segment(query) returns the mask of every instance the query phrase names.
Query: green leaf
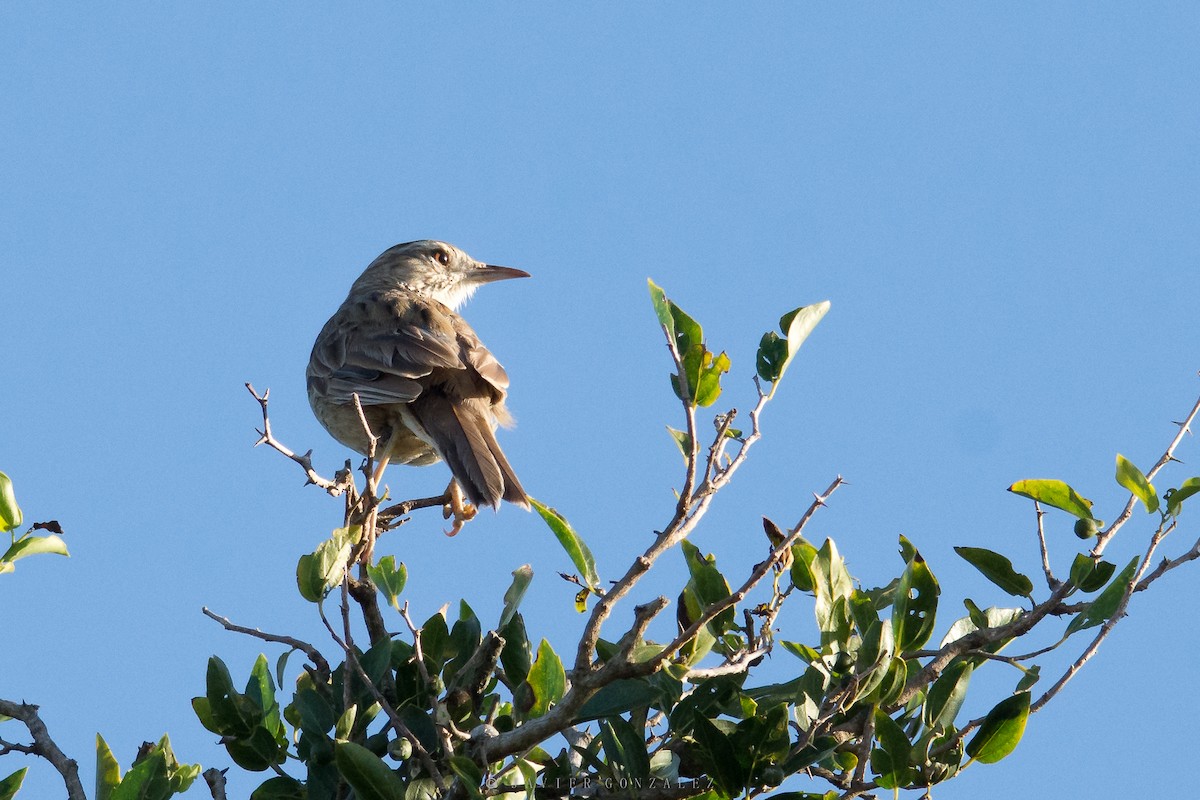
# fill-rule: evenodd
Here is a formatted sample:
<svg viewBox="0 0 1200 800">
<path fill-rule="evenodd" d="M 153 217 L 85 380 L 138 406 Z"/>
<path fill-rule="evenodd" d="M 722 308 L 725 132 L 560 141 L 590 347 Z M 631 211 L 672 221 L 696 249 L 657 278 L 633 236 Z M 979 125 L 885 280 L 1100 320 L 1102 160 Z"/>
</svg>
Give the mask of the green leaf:
<svg viewBox="0 0 1200 800">
<path fill-rule="evenodd" d="M 533 572 L 531 565 L 526 564 L 519 567 L 511 573 L 513 580 L 504 596 L 504 606 L 497 628 L 504 629 L 514 617 L 523 598 L 532 580 Z"/>
<path fill-rule="evenodd" d="M 600 586 L 600 579 L 596 571 L 594 558 L 583 539 L 577 534 L 563 516 L 556 510 L 545 505 L 533 498 L 529 498 L 531 504 L 552 531 L 578 571 L 579 575 L 587 586 L 593 590 Z"/>
<path fill-rule="evenodd" d="M 909 783 L 911 770 L 909 766 L 912 745 L 907 736 L 897 722 L 878 708 L 875 712 L 875 727 L 877 740 L 880 746 L 872 750 L 870 758 L 872 768 L 877 774 L 876 782 L 883 788 L 895 789 Z"/>
<path fill-rule="evenodd" d="M 1033 665 L 1025 669 L 1025 673 L 1018 683 L 1016 690 L 1019 692 L 1027 690 L 1037 683 L 1040 678 L 1040 665 Z"/>
<path fill-rule="evenodd" d="M 675 336 L 674 320 L 671 312 L 670 305 L 663 290 L 650 279 L 648 279 L 648 285 L 653 307 L 657 318 L 669 337 L 673 340 Z"/>
<path fill-rule="evenodd" d="M 1096 562 L 1086 554 L 1081 553 L 1076 555 L 1070 571 L 1070 580 L 1077 588 L 1086 593 L 1096 591 L 1106 584 L 1115 570 L 1115 565 L 1110 562 L 1102 561 Z"/>
<path fill-rule="evenodd" d="M 929 688 L 923 711 L 923 718 L 926 726 L 932 730 L 945 731 L 952 727 L 955 719 L 965 699 L 974 664 L 967 660 L 955 660 Z"/>
<path fill-rule="evenodd" d="M 275 697 L 275 689 L 266 657 L 260 653 L 253 666 L 246 690 L 246 695 L 264 712 L 260 724 L 270 732 L 275 735 L 282 745 L 286 742 L 278 704 Z"/>
<path fill-rule="evenodd" d="M 302 597 L 311 602 L 321 602 L 329 591 L 341 584 L 353 543 L 336 531 L 334 535 L 320 544 L 314 552 L 300 557 L 297 567 L 297 586 Z"/>
<path fill-rule="evenodd" d="M 1025 612 L 1019 608 L 1004 608 L 990 607 L 982 612 L 971 600 L 967 599 L 963 603 L 968 607 L 968 616 L 958 619 L 952 624 L 938 646 L 942 647 L 977 630 L 985 628 L 993 628 L 1005 625 L 1017 619 Z M 1005 640 L 985 647 L 988 652 L 996 652 L 1009 642 Z"/>
<path fill-rule="evenodd" d="M 209 659 L 206 675 L 206 703 L 193 705 L 201 719 L 212 732 L 228 737 L 247 737 L 263 718 L 262 709 L 244 695 L 237 692 L 233 685 L 231 676 L 226 666 L 220 658 L 214 656 Z"/>
<path fill-rule="evenodd" d="M 10 478 L 4 473 L 0 471 L 0 531 L 8 531 L 13 530 L 21 526 L 23 522 L 23 514 L 16 500 L 12 482 Z"/>
<path fill-rule="evenodd" d="M 940 588 L 934 576 L 919 553 L 914 553 L 900 579 L 895 595 L 892 617 L 894 639 L 898 652 L 905 653 L 919 649 L 929 640 L 934 628 L 937 604 Z"/>
<path fill-rule="evenodd" d="M 101 735 L 97 732 L 96 739 L 96 761 L 95 800 L 110 800 L 112 792 L 121 782 L 121 775 L 119 765 L 111 750 Z M 0 800 L 3 800 L 3 793 L 0 791 Z"/>
<path fill-rule="evenodd" d="M 118 785 L 111 790 L 110 800 L 165 800 L 175 794 L 185 792 L 200 774 L 200 764 L 185 765 L 179 764 L 170 746 L 168 737 L 164 736 L 143 758 L 137 760 Z"/>
<path fill-rule="evenodd" d="M 804 644 L 785 640 L 777 640 L 787 652 L 791 653 L 807 664 L 811 664 L 820 660 L 821 658 L 820 652 L 813 648 Z"/>
<path fill-rule="evenodd" d="M 27 533 L 11 545 L 0 558 L 0 561 L 13 561 L 30 556 L 48 553 L 58 556 L 69 556 L 66 544 L 58 534 L 54 533 L 47 536 L 35 536 Z"/>
<path fill-rule="evenodd" d="M 1001 554 L 983 548 L 955 546 L 954 550 L 992 582 L 1011 595 L 1028 597 L 1032 597 L 1033 585 L 1028 577 L 1015 571 L 1010 560 Z"/>
<path fill-rule="evenodd" d="M 681 544 L 681 549 L 689 570 L 690 578 L 684 593 L 685 600 L 687 604 L 688 624 L 697 619 L 710 607 L 727 599 L 731 593 L 730 586 L 716 566 L 714 556 L 704 557 L 691 542 L 684 540 Z M 735 610 L 732 606 L 719 613 L 707 626 L 715 637 L 719 637 L 734 622 Z"/>
<path fill-rule="evenodd" d="M 542 639 L 538 649 L 537 657 L 529 672 L 527 680 L 534 697 L 534 702 L 528 714 L 528 718 L 536 718 L 544 715 L 550 707 L 561 699 L 565 691 L 565 672 L 560 659 L 546 640 Z"/>
<path fill-rule="evenodd" d="M 697 716 L 694 721 L 693 733 L 705 757 L 704 767 L 718 790 L 727 797 L 735 797 L 742 793 L 747 776 L 744 768 L 738 760 L 736 751 L 729 739 L 721 730 L 704 716 Z"/>
<path fill-rule="evenodd" d="M 815 304 L 798 308 L 784 315 L 780 320 L 780 331 L 785 335 L 781 338 L 773 332 L 766 333 L 761 339 L 756 357 L 756 369 L 760 378 L 771 383 L 778 383 L 801 346 L 832 306 L 829 301 L 823 301 Z"/>
<path fill-rule="evenodd" d="M 365 747 L 354 743 L 340 741 L 335 744 L 335 757 L 337 765 L 345 780 L 354 790 L 359 800 L 405 800 L 405 785 L 392 769 L 387 766 L 381 759 Z"/>
<path fill-rule="evenodd" d="M 500 658 L 510 685 L 519 685 L 526 681 L 531 664 L 532 656 L 530 643 L 528 639 L 522 615 L 518 612 L 500 632 L 505 641 Z"/>
<path fill-rule="evenodd" d="M 610 764 L 619 765 L 624 776 L 634 780 L 642 780 L 648 777 L 650 772 L 650 764 L 645 741 L 633 728 L 630 723 L 618 716 L 600 720 L 600 730 L 604 751 Z"/>
<path fill-rule="evenodd" d="M 352 705 L 344 711 L 337 721 L 335 727 L 335 739 L 340 740 L 348 740 L 350 737 L 357 719 L 358 705 Z"/>
<path fill-rule="evenodd" d="M 451 756 L 450 761 L 450 768 L 459 779 L 461 785 L 466 789 L 469 796 L 473 798 L 479 798 L 483 796 L 480 788 L 483 781 L 483 773 L 479 766 L 471 759 L 465 756 Z"/>
<path fill-rule="evenodd" d="M 1135 555 L 1127 565 L 1089 605 L 1086 609 L 1078 614 L 1067 627 L 1067 635 L 1102 624 L 1109 620 L 1116 611 L 1135 573 L 1139 558 Z"/>
<path fill-rule="evenodd" d="M 1167 513 L 1172 516 L 1178 516 L 1181 510 L 1181 507 L 1184 500 L 1200 491 L 1200 477 L 1193 477 L 1184 481 L 1178 489 L 1168 489 L 1164 496 L 1167 502 Z"/>
<path fill-rule="evenodd" d="M 299 727 L 306 733 L 315 735 L 327 733 L 336 723 L 335 713 L 327 700 L 317 691 L 310 687 L 305 687 L 296 693 L 294 703 L 300 719 Z"/>
<path fill-rule="evenodd" d="M 369 576 L 381 593 L 387 598 L 390 605 L 397 610 L 401 610 L 398 599 L 407 582 L 407 568 L 403 562 L 397 566 L 394 555 L 387 555 L 380 559 L 377 565 L 373 564 L 367 565 L 367 571 Z"/>
<path fill-rule="evenodd" d="M 309 795 L 305 788 L 304 784 L 289 776 L 275 776 L 262 783 L 251 794 L 249 800 L 307 800 Z M 310 772 L 310 784 L 312 779 Z"/>
<path fill-rule="evenodd" d="M 1091 510 L 1093 504 L 1091 500 L 1084 498 L 1063 481 L 1054 479 L 1029 479 L 1016 482 L 1009 487 L 1009 491 L 1066 511 L 1082 519 L 1094 519 Z"/>
<path fill-rule="evenodd" d="M 791 548 L 792 556 L 792 564 L 790 568 L 790 576 L 796 588 L 803 592 L 814 592 L 814 576 L 812 572 L 812 565 L 818 554 L 817 548 L 802 538 Z"/>
<path fill-rule="evenodd" d="M 967 745 L 966 752 L 969 757 L 982 763 L 995 763 L 1003 759 L 1013 751 L 1023 735 L 1030 709 L 1030 693 L 1026 691 L 1009 697 L 999 703 L 988 713 L 976 734 Z"/>
<path fill-rule="evenodd" d="M 667 430 L 676 444 L 686 462 L 690 458 L 692 449 L 692 438 L 684 431 L 678 430 L 667 426 Z"/>
<path fill-rule="evenodd" d="M 1131 462 L 1121 454 L 1116 455 L 1116 480 L 1123 487 L 1128 490 L 1142 502 L 1149 514 L 1159 509 L 1159 500 L 1156 490 L 1143 473 Z"/>
<path fill-rule="evenodd" d="M 0 781 L 0 800 L 12 800 L 21 786 L 28 768 L 24 766 Z"/>
<path fill-rule="evenodd" d="M 659 698 L 660 692 L 645 679 L 618 679 L 604 686 L 584 704 L 573 720 L 573 724 L 579 724 L 604 717 L 610 717 L 628 712 L 636 708 L 646 707 Z"/>
</svg>

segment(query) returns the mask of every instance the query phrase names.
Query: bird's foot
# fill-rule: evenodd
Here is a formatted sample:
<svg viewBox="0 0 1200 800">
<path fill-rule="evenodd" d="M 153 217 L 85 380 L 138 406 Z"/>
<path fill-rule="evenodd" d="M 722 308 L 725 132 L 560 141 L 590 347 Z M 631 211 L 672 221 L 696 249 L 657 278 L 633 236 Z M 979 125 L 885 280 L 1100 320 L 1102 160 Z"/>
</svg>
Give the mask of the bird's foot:
<svg viewBox="0 0 1200 800">
<path fill-rule="evenodd" d="M 444 531 L 446 535 L 452 537 L 458 534 L 466 522 L 474 518 L 478 512 L 475 506 L 465 501 L 460 488 L 456 482 L 452 481 L 447 490 L 449 501 L 443 508 L 443 515 L 445 519 L 454 519 L 454 523 L 450 530 Z"/>
</svg>

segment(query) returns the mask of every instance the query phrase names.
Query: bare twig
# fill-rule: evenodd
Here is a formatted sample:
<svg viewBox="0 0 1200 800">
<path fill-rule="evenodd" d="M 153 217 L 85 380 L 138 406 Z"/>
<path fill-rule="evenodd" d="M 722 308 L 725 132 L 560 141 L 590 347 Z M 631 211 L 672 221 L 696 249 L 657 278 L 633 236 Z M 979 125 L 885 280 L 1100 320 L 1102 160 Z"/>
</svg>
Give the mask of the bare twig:
<svg viewBox="0 0 1200 800">
<path fill-rule="evenodd" d="M 266 444 L 301 466 L 306 474 L 307 483 L 317 485 L 332 496 L 339 496 L 353 486 L 349 461 L 347 461 L 344 469 L 339 471 L 332 480 L 323 477 L 316 472 L 312 464 L 312 449 L 302 455 L 298 455 L 273 436 L 268 414 L 269 389 L 260 395 L 249 382 L 244 385 L 261 406 L 263 420 L 263 428 L 256 431 L 261 437 L 254 445 Z"/>
<path fill-rule="evenodd" d="M 1050 565 L 1047 544 L 1044 529 L 1043 519 L 1046 514 L 1040 503 L 1035 500 L 1034 504 L 1036 515 L 1036 529 L 1043 569 L 1049 589 L 1052 591 L 1057 588 L 1060 582 L 1054 576 Z"/>
<path fill-rule="evenodd" d="M 1136 587 L 1147 569 L 1160 542 L 1176 526 L 1173 521 L 1168 527 L 1159 529 L 1152 537 L 1138 568 L 1121 598 L 1114 612 L 1103 624 L 1099 632 L 1088 647 L 1064 673 L 1055 684 L 1031 705 L 1031 713 L 1038 711 L 1062 689 L 1094 655 L 1102 643 L 1125 615 L 1126 609 Z"/>
<path fill-rule="evenodd" d="M 264 632 L 257 628 L 248 628 L 231 622 L 228 618 L 218 615 L 211 611 L 206 607 L 202 607 L 202 613 L 229 631 L 244 634 L 264 641 L 283 644 L 304 653 L 313 664 L 321 678 L 326 681 L 330 679 L 331 670 L 328 662 L 315 646 L 291 636 L 273 634 Z"/>
<path fill-rule="evenodd" d="M 88 800 L 78 774 L 78 766 L 76 761 L 67 757 L 52 739 L 47 728 L 38 714 L 38 706 L 31 704 L 0 699 L 0 714 L 21 721 L 29 731 L 33 744 L 28 746 L 10 745 L 9 749 L 45 758 L 58 771 L 64 783 L 69 800 Z"/>
</svg>

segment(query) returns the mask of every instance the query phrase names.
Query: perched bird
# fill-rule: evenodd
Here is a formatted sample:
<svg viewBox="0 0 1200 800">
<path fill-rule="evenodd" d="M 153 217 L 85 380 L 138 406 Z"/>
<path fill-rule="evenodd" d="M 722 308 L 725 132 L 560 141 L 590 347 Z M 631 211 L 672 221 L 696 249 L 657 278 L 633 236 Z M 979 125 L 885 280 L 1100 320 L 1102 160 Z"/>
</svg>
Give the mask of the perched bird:
<svg viewBox="0 0 1200 800">
<path fill-rule="evenodd" d="M 476 511 L 462 502 L 459 486 L 472 505 L 498 507 L 502 499 L 528 509 L 528 498 L 493 434 L 497 425 L 512 423 L 505 402 L 509 379 L 504 369 L 455 310 L 482 284 L 530 275 L 522 270 L 480 263 L 452 245 L 440 241 L 422 240 L 392 246 L 373 261 L 353 284 L 348 296 L 318 335 L 307 368 L 308 397 L 316 417 L 337 441 L 365 455 L 370 444 L 353 399 L 356 394 L 366 421 L 377 440 L 375 482 L 389 462 L 423 466 L 445 460 L 453 476 L 448 491 L 456 532 Z"/>
</svg>

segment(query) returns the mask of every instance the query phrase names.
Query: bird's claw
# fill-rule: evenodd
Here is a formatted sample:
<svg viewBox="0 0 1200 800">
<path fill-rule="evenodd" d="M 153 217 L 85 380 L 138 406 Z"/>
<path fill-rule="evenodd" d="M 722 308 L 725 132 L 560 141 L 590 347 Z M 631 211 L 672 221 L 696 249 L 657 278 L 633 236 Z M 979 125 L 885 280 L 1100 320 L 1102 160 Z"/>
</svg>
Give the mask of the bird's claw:
<svg viewBox="0 0 1200 800">
<path fill-rule="evenodd" d="M 444 518 L 449 519 L 453 517 L 454 523 L 450 530 L 444 531 L 446 535 L 452 537 L 458 534 L 461 530 L 464 524 L 474 518 L 478 513 L 477 509 L 474 505 L 467 503 L 463 503 L 456 509 L 452 504 L 447 504 L 443 509 Z"/>
<path fill-rule="evenodd" d="M 444 520 L 453 517 L 454 523 L 450 530 L 443 532 L 448 536 L 452 537 L 458 534 L 466 522 L 474 518 L 478 512 L 476 507 L 464 500 L 461 489 L 453 480 L 447 490 L 449 502 L 444 505 L 443 510 Z"/>
</svg>

